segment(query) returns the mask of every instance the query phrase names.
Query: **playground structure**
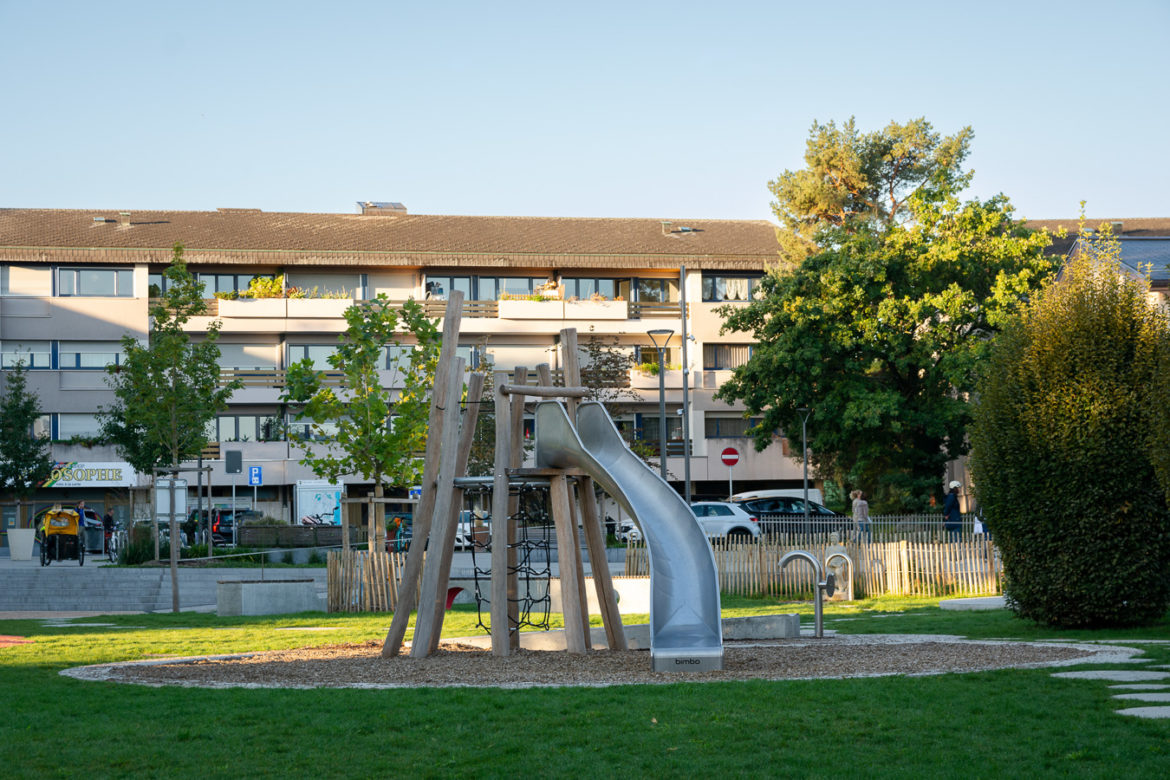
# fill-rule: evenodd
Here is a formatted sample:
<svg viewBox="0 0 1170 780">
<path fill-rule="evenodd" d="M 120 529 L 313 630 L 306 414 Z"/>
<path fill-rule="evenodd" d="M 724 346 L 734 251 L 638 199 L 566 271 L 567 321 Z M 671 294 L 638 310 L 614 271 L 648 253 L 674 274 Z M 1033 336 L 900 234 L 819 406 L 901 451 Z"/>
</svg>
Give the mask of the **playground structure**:
<svg viewBox="0 0 1170 780">
<path fill-rule="evenodd" d="M 519 649 L 516 501 L 512 486 L 535 479 L 546 480 L 556 537 L 567 651 L 574 654 L 591 651 L 588 605 L 579 533 L 583 529 L 608 649 L 625 650 L 627 645 L 605 553 L 605 532 L 597 509 L 595 483 L 625 508 L 640 526 L 648 545 L 651 567 L 651 658 L 654 671 L 701 671 L 721 669 L 723 656 L 718 582 L 713 554 L 690 508 L 664 480 L 629 450 L 601 404 L 580 402 L 591 392 L 581 385 L 576 330 L 560 331 L 564 387 L 553 386 L 549 365 L 537 366 L 539 385 L 527 385 L 528 367 L 516 367 L 510 384 L 506 372 L 494 372 L 495 455 L 490 534 L 490 628 L 493 655 L 507 656 Z M 431 408 L 421 497 L 414 518 L 413 539 L 401 577 L 398 602 L 381 654 L 388 657 L 400 653 L 417 587 L 418 611 L 410 655 L 426 657 L 437 649 L 443 621 L 455 539 L 470 448 L 484 386 L 483 374 L 472 374 L 468 384 L 467 411 L 460 420 L 464 364 L 455 354 L 463 294 L 452 290 L 447 306 Z M 536 404 L 536 468 L 523 468 L 523 408 L 528 398 L 542 399 Z"/>
</svg>

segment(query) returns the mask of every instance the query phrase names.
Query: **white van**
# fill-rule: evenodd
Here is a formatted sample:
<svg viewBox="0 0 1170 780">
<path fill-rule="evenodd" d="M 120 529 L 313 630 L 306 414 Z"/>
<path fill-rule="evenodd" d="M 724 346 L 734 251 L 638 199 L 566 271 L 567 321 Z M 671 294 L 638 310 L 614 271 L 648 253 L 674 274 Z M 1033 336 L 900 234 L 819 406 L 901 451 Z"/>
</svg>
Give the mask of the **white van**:
<svg viewBox="0 0 1170 780">
<path fill-rule="evenodd" d="M 791 488 L 789 489 L 774 489 L 749 491 L 732 495 L 728 501 L 739 502 L 767 498 L 783 497 L 796 498 L 804 498 L 804 488 Z M 808 501 L 819 504 L 825 504 L 820 489 L 809 487 L 808 492 Z"/>
</svg>

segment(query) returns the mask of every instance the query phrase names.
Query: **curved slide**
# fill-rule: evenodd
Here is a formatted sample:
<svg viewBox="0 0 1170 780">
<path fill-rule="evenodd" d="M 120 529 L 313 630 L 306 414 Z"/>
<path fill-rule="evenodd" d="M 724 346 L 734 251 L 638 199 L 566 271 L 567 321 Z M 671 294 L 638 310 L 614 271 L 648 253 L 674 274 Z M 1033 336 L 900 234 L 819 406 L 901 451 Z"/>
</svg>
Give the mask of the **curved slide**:
<svg viewBox="0 0 1170 780">
<path fill-rule="evenodd" d="M 642 530 L 649 553 L 651 576 L 650 626 L 652 667 L 654 671 L 701 671 L 721 669 L 723 656 L 719 586 L 714 556 L 708 541 L 686 502 L 653 470 L 629 449 L 601 404 L 581 403 L 577 415 L 577 427 L 572 425 L 562 402 L 541 402 L 536 405 L 536 463 L 538 467 L 578 468 L 588 474 L 631 514 Z"/>
</svg>

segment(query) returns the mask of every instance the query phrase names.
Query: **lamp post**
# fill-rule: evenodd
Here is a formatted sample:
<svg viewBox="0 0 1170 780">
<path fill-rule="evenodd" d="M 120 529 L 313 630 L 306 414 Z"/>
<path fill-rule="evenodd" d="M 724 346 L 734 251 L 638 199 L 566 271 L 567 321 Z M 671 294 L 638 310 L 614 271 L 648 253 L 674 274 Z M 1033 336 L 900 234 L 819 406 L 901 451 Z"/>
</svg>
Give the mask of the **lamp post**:
<svg viewBox="0 0 1170 780">
<path fill-rule="evenodd" d="M 806 531 L 808 529 L 810 516 L 808 500 L 808 459 L 807 436 L 807 422 L 811 409 L 807 407 L 799 407 L 797 411 L 803 413 L 802 424 L 802 448 L 803 482 L 804 518 Z"/>
<path fill-rule="evenodd" d="M 673 329 L 652 329 L 647 332 L 657 350 L 658 358 L 659 392 L 660 457 L 660 465 L 661 475 L 664 481 L 667 479 L 666 456 L 667 439 L 665 406 L 664 359 L 665 348 L 673 333 Z M 661 337 L 661 344 L 658 342 Z"/>
</svg>

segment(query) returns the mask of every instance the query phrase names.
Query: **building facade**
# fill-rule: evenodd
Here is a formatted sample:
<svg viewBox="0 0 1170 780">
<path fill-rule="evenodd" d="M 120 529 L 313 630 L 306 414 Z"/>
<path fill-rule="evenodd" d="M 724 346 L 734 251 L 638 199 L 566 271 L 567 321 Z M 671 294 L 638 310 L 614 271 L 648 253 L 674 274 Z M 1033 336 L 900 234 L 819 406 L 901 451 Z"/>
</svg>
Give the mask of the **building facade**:
<svg viewBox="0 0 1170 780">
<path fill-rule="evenodd" d="M 574 326 L 583 345 L 592 339 L 633 359 L 617 423 L 626 435 L 655 451 L 660 447 L 658 353 L 648 331 L 671 331 L 663 353 L 668 471 L 681 494 L 689 472 L 692 496 L 724 496 L 730 489 L 799 486 L 802 469 L 780 436 L 762 453 L 752 447 L 742 409 L 714 399 L 714 393 L 753 349 L 748 334 L 724 334 L 718 308 L 746 303 L 776 254 L 775 226 L 765 221 L 521 218 L 414 215 L 398 204 L 364 202 L 354 214 L 267 213 L 257 209 L 223 209 L 207 212 L 0 209 L 0 369 L 22 360 L 44 412 L 38 431 L 51 438 L 58 467 L 36 494 L 36 505 L 81 500 L 126 514 L 128 492 L 149 483 L 96 441 L 98 409 L 113 402 L 105 367 L 120 360 L 122 336 L 147 337 L 149 299 L 159 293 L 175 242 L 183 243 L 188 267 L 204 285 L 212 316 L 187 323 L 195 339 L 217 318 L 223 377 L 245 383 L 209 430 L 212 445 L 205 454 L 216 504 L 234 500 L 296 523 L 296 483 L 315 478 L 299 461 L 302 451 L 285 439 L 291 411 L 279 401 L 288 365 L 307 357 L 323 370 L 345 324 L 342 314 L 354 302 L 384 294 L 393 301 L 420 300 L 439 318 L 452 289 L 464 293 L 459 348 L 471 367 L 510 371 L 546 363 L 557 371 L 559 331 Z M 276 280 L 285 297 L 240 298 L 258 276 Z M 223 456 L 239 450 L 245 467 L 242 475 L 225 474 Z M 395 353 L 387 349 L 385 382 L 393 387 Z M 732 448 L 739 461 L 729 469 L 721 455 Z M 6 528 L 14 522 L 14 506 L 3 504 Z M 352 495 L 367 490 L 356 477 L 347 487 Z M 689 454 L 683 442 L 684 413 L 690 430 Z"/>
</svg>

